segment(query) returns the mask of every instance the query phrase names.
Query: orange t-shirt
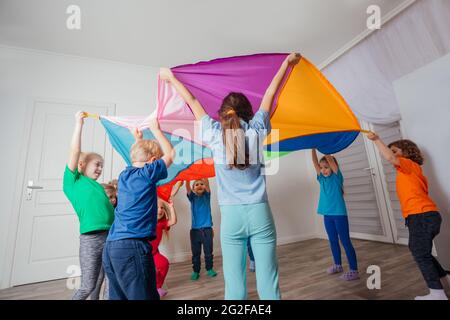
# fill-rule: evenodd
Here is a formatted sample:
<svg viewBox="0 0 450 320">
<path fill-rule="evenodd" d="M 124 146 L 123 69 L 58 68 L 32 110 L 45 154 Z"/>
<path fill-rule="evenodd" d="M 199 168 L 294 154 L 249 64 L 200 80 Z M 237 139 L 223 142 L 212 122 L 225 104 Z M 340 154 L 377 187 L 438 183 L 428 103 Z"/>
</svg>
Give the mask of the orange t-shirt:
<svg viewBox="0 0 450 320">
<path fill-rule="evenodd" d="M 432 211 L 438 211 L 437 207 L 428 194 L 428 186 L 427 179 L 423 174 L 420 165 L 409 159 L 399 157 L 400 164 L 396 166 L 397 172 L 396 184 L 398 197 L 400 202 L 403 217 L 406 218 L 410 215 L 419 214 Z"/>
</svg>

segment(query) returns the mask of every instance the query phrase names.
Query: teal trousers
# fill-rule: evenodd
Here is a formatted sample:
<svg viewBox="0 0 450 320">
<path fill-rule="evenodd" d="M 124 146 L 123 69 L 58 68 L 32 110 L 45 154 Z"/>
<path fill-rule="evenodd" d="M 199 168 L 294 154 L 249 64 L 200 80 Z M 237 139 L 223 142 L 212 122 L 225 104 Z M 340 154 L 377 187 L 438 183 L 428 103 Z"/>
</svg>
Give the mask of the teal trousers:
<svg viewBox="0 0 450 320">
<path fill-rule="evenodd" d="M 247 299 L 247 282 L 246 273 L 247 255 L 247 242 L 249 238 L 253 252 L 256 266 L 256 278 L 258 295 L 261 300 L 276 300 L 281 299 L 279 284 L 278 265 L 276 253 L 276 230 L 271 210 L 268 203 L 258 203 L 260 204 L 240 205 L 228 205 L 220 206 L 221 214 L 221 244 L 223 260 L 223 271 L 225 283 L 225 300 L 243 300 Z"/>
</svg>

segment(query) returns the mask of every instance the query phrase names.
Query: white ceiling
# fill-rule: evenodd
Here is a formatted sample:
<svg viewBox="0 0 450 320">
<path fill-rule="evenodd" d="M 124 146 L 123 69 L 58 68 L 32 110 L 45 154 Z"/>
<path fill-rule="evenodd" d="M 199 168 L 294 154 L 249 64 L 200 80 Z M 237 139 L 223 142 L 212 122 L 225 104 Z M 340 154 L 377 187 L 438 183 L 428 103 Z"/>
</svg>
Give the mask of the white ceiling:
<svg viewBox="0 0 450 320">
<path fill-rule="evenodd" d="M 134 0 L 0 0 L 0 44 L 117 61 L 148 66 L 172 66 L 220 57 L 263 52 L 284 52 L 299 51 L 319 66 L 347 44 L 366 31 L 367 7 L 372 4 L 380 5 L 383 16 L 390 15 L 410 0 Z M 82 30 L 71 31 L 66 28 L 66 8 L 72 3 L 81 7 Z"/>
</svg>

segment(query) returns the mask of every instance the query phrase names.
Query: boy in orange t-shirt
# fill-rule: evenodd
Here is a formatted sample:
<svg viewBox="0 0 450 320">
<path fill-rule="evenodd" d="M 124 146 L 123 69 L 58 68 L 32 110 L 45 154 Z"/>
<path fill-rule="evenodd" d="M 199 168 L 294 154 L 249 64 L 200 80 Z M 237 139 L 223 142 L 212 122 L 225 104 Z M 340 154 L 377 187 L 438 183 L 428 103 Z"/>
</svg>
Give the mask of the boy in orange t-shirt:
<svg viewBox="0 0 450 320">
<path fill-rule="evenodd" d="M 437 207 L 428 194 L 428 185 L 426 177 L 423 175 L 421 167 L 423 163 L 423 158 L 419 149 L 415 143 L 409 140 L 400 140 L 392 143 L 386 146 L 376 133 L 369 133 L 368 138 L 373 141 L 378 148 L 382 156 L 393 165 L 397 171 L 396 186 L 403 216 L 406 220 L 406 224 L 409 230 L 409 248 L 430 290 L 429 294 L 425 296 L 419 296 L 414 299 L 419 300 L 448 300 L 442 285 L 441 280 L 447 280 L 447 273 L 432 254 L 433 239 L 439 234 L 442 220 Z"/>
</svg>

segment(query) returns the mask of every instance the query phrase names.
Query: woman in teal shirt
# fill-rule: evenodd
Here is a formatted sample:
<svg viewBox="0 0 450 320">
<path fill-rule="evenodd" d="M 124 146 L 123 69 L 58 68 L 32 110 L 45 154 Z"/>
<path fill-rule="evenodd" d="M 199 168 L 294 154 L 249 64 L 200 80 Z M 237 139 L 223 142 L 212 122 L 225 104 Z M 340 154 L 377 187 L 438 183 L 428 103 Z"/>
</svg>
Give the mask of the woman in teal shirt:
<svg viewBox="0 0 450 320">
<path fill-rule="evenodd" d="M 170 69 L 161 69 L 160 78 L 170 82 L 191 108 L 197 120 L 201 121 L 203 142 L 212 149 L 218 189 L 218 199 L 222 216 L 221 223 L 221 241 L 225 287 L 225 299 L 241 300 L 247 298 L 246 271 L 247 242 L 249 237 L 257 266 L 256 270 L 257 288 L 260 299 L 280 299 L 276 250 L 276 230 L 267 197 L 265 179 L 262 172 L 261 153 L 262 141 L 270 131 L 270 115 L 274 97 L 289 66 L 297 64 L 300 59 L 300 54 L 291 54 L 284 61 L 265 93 L 259 111 L 254 114 L 250 103 L 246 96 L 241 93 L 231 93 L 225 98 L 219 111 L 220 121 L 215 121 L 207 114 L 198 100 L 174 76 Z"/>
</svg>

